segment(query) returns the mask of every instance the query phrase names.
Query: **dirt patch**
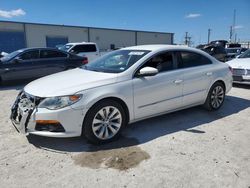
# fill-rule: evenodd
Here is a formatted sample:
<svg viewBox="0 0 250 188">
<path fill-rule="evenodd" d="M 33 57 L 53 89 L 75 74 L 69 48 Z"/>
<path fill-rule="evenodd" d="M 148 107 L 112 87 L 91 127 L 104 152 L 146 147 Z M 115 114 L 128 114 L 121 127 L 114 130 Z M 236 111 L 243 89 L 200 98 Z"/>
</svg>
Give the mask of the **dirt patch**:
<svg viewBox="0 0 250 188">
<path fill-rule="evenodd" d="M 117 149 L 109 149 L 105 148 L 105 149 L 99 151 L 85 152 L 77 155 L 73 157 L 74 163 L 83 167 L 86 167 L 94 169 L 103 168 L 111 168 L 121 170 L 126 170 L 134 167 L 141 163 L 142 161 L 150 158 L 150 156 L 147 152 L 143 151 L 140 147 L 136 146 L 130 146 L 128 147 L 123 147 L 119 148 L 115 147 Z"/>
</svg>

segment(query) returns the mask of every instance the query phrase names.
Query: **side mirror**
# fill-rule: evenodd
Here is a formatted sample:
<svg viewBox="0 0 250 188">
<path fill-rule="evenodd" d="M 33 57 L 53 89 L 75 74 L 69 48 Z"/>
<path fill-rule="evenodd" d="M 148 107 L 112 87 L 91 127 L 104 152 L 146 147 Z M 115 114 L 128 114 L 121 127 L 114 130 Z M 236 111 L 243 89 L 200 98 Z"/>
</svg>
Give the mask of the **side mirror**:
<svg viewBox="0 0 250 188">
<path fill-rule="evenodd" d="M 68 52 L 75 54 L 77 53 L 73 50 L 71 50 Z"/>
<path fill-rule="evenodd" d="M 157 74 L 158 74 L 158 69 L 151 67 L 145 67 L 141 69 L 140 69 L 138 73 L 137 74 L 138 77 L 154 76 Z"/>
</svg>

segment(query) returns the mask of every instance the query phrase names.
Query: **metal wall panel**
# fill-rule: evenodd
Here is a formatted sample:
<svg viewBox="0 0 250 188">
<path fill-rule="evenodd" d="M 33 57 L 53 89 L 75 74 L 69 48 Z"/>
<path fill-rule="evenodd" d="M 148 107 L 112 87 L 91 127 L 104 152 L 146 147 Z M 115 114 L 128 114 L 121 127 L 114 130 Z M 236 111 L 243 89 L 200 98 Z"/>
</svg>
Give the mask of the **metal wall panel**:
<svg viewBox="0 0 250 188">
<path fill-rule="evenodd" d="M 110 49 L 111 45 L 115 45 L 115 48 L 120 47 L 133 46 L 136 44 L 135 41 L 135 32 L 133 31 L 127 31 L 107 29 L 100 29 L 90 28 L 90 32 L 89 30 L 90 36 L 90 41 L 98 44 L 100 49 L 103 50 Z"/>
<path fill-rule="evenodd" d="M 164 33 L 142 32 L 137 32 L 137 45 L 152 44 L 171 44 L 173 43 L 172 38 L 172 34 Z"/>
<path fill-rule="evenodd" d="M 28 47 L 46 47 L 46 36 L 50 36 L 63 37 L 67 36 L 69 42 L 75 42 L 88 41 L 88 30 L 87 28 L 69 27 L 62 26 L 42 25 L 30 24 L 26 24 L 26 28 L 27 44 Z"/>
</svg>

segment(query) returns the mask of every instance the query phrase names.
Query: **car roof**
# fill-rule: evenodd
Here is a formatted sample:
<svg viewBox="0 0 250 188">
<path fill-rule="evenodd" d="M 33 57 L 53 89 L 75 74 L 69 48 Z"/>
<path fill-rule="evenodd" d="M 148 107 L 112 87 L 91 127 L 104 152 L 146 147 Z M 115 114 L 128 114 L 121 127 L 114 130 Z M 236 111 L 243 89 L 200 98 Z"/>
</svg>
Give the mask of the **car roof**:
<svg viewBox="0 0 250 188">
<path fill-rule="evenodd" d="M 68 43 L 65 45 L 73 45 L 86 44 L 92 44 L 96 45 L 96 43 L 90 42 L 71 42 L 73 43 Z"/>
<path fill-rule="evenodd" d="M 157 44 L 155 45 L 143 45 L 128 47 L 122 49 L 125 50 L 146 50 L 151 51 L 168 50 L 172 50 L 170 49 L 179 50 L 191 50 L 189 49 L 193 50 L 198 51 L 200 52 L 201 51 L 194 48 L 178 45 L 167 45 L 161 44 Z"/>
<path fill-rule="evenodd" d="M 19 49 L 19 51 L 23 51 L 32 50 L 54 50 L 61 51 L 59 49 L 50 47 L 35 47 L 31 48 L 25 48 Z"/>
</svg>

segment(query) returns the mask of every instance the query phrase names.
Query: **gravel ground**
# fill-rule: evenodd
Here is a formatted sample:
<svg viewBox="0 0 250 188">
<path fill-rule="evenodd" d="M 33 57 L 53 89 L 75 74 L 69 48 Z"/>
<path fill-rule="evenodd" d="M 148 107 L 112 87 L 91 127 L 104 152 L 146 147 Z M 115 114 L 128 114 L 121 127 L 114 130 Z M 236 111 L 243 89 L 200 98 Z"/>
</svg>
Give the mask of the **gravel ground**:
<svg viewBox="0 0 250 188">
<path fill-rule="evenodd" d="M 250 87 L 234 87 L 227 96 L 223 107 L 218 112 L 208 112 L 200 107 L 193 108 L 143 121 L 130 125 L 125 131 L 122 138 L 118 141 L 98 147 L 89 144 L 82 138 L 59 139 L 34 136 L 26 137 L 16 132 L 9 119 L 10 108 L 21 86 L 1 87 L 0 90 L 0 187 L 80 187 L 172 187 L 229 187 L 250 188 Z"/>
</svg>

